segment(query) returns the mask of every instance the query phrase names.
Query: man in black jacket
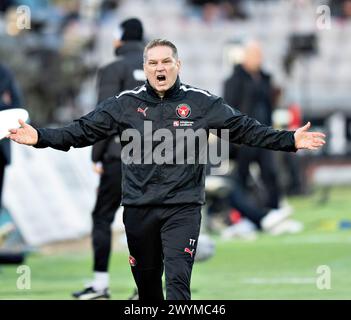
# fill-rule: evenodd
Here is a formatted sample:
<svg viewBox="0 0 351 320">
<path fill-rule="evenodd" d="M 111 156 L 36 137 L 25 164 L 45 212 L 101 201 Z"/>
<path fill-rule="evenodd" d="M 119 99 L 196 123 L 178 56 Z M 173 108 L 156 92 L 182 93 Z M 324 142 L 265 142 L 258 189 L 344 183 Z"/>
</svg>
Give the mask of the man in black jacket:
<svg viewBox="0 0 351 320">
<path fill-rule="evenodd" d="M 108 263 L 111 250 L 111 225 L 113 221 L 121 200 L 121 146 L 119 140 L 119 136 L 112 136 L 93 145 L 92 158 L 94 165 L 94 171 L 101 175 L 97 198 L 92 215 L 93 221 L 92 239 L 93 245 L 93 253 L 94 263 L 93 267 L 94 275 L 94 280 L 81 291 L 73 293 L 74 297 L 80 299 L 96 299 L 109 298 L 110 296 L 108 288 L 109 284 Z M 136 17 L 122 22 L 120 26 L 120 33 L 115 40 L 115 53 L 117 57 L 116 61 L 111 63 L 99 70 L 98 75 L 98 104 L 106 99 L 125 90 L 130 89 L 143 84 L 145 80 L 145 76 L 143 72 L 143 28 L 141 23 Z"/>
<path fill-rule="evenodd" d="M 250 41 L 245 47 L 245 52 L 243 62 L 235 66 L 233 73 L 229 79 L 225 82 L 224 99 L 229 105 L 238 107 L 240 111 L 257 120 L 263 124 L 272 126 L 273 100 L 273 88 L 270 75 L 262 70 L 262 51 L 259 42 Z M 242 187 L 246 189 L 249 175 L 249 168 L 251 163 L 257 162 L 260 167 L 261 176 L 267 192 L 267 200 L 264 206 L 270 209 L 278 209 L 281 198 L 281 191 L 276 170 L 275 156 L 271 151 L 247 146 L 244 146 L 237 151 L 237 174 L 238 180 Z"/>
<path fill-rule="evenodd" d="M 129 260 L 134 278 L 138 288 L 140 300 L 163 300 L 162 281 L 163 268 L 165 268 L 166 288 L 167 299 L 172 300 L 190 299 L 190 280 L 200 227 L 201 215 L 201 206 L 204 202 L 205 163 L 177 161 L 174 151 L 178 146 L 177 134 L 190 126 L 193 131 L 202 130 L 206 133 L 211 129 L 226 129 L 231 142 L 278 150 L 289 151 L 305 148 L 313 150 L 320 148 L 324 144 L 323 133 L 308 132 L 309 124 L 293 132 L 275 130 L 252 119 L 227 105 L 222 99 L 207 92 L 181 83 L 179 78 L 180 64 L 176 47 L 170 41 L 157 39 L 150 42 L 144 49 L 144 70 L 148 81 L 142 86 L 106 100 L 94 111 L 63 128 L 53 129 L 46 128 L 36 129 L 20 120 L 21 129 L 11 129 L 8 138 L 19 143 L 41 148 L 50 147 L 67 152 L 72 147 L 85 147 L 109 136 L 121 133 L 122 148 L 122 203 L 125 207 L 123 219 L 125 225 L 130 255 Z M 131 137 L 141 149 L 130 154 L 129 143 Z M 161 148 L 161 154 L 172 155 L 161 164 L 154 156 L 159 153 Z M 164 142 L 161 136 L 172 140 L 173 148 L 163 148 Z M 199 149 L 195 149 L 195 158 L 199 155 Z M 130 160 L 135 156 L 135 161 Z"/>
<path fill-rule="evenodd" d="M 12 108 L 16 108 L 21 107 L 21 95 L 19 91 L 18 87 L 12 74 L 9 69 L 4 66 L 0 64 L 0 111 Z M 2 202 L 2 191 L 4 179 L 5 171 L 5 167 L 11 163 L 11 157 L 10 142 L 6 139 L 0 141 L 0 212 L 1 214 Z"/>
</svg>

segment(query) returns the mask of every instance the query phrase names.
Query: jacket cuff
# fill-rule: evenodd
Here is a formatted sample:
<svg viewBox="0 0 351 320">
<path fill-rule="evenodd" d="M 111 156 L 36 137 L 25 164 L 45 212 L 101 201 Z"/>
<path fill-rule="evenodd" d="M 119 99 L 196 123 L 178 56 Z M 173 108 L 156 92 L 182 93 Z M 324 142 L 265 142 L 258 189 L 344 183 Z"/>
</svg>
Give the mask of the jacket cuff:
<svg viewBox="0 0 351 320">
<path fill-rule="evenodd" d="M 289 142 L 290 146 L 287 151 L 292 152 L 297 152 L 298 150 L 295 145 L 295 139 L 294 135 L 296 131 L 289 131 L 290 133 L 289 138 Z"/>
<path fill-rule="evenodd" d="M 38 148 L 45 148 L 46 146 L 43 142 L 42 134 L 41 129 L 33 128 L 36 129 L 38 135 L 38 139 L 37 144 L 33 145 L 33 147 Z"/>
</svg>

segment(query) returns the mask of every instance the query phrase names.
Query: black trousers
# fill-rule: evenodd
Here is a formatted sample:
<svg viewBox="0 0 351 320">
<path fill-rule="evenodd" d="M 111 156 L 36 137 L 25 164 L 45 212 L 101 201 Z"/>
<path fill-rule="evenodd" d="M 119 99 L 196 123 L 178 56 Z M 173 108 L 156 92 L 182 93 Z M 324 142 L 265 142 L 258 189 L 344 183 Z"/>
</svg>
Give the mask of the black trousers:
<svg viewBox="0 0 351 320">
<path fill-rule="evenodd" d="M 98 191 L 97 198 L 94 209 L 92 213 L 93 224 L 92 235 L 94 262 L 94 271 L 101 272 L 107 272 L 111 248 L 111 225 L 113 222 L 116 212 L 120 205 L 121 199 L 121 160 L 116 160 L 103 164 L 104 172 L 101 176 Z"/>
<path fill-rule="evenodd" d="M 252 162 L 257 162 L 260 168 L 261 174 L 262 179 L 268 194 L 268 199 L 266 205 L 269 208 L 279 208 L 279 204 L 281 197 L 281 189 L 278 182 L 277 167 L 273 151 L 257 148 L 243 146 L 239 149 L 237 160 L 238 158 L 238 176 L 240 184 L 244 187 L 248 186 L 247 185 L 247 181 L 249 176 L 249 167 Z"/>
<path fill-rule="evenodd" d="M 201 206 L 194 204 L 183 204 L 181 205 L 157 206 L 131 207 L 127 205 L 124 209 L 123 221 L 124 221 L 130 254 L 129 260 L 134 278 L 137 285 L 140 300 L 163 300 L 162 279 L 163 270 L 165 269 L 166 295 L 167 300 L 190 300 L 191 297 L 190 286 L 191 275 L 198 238 L 200 230 L 201 218 Z"/>
<path fill-rule="evenodd" d="M 233 189 L 229 197 L 230 203 L 231 208 L 235 208 L 235 209 L 239 210 L 242 215 L 252 221 L 259 228 L 261 228 L 260 222 L 265 216 L 268 212 L 268 210 L 254 204 L 252 202 L 247 196 L 247 195 L 235 181 L 234 182 Z"/>
</svg>

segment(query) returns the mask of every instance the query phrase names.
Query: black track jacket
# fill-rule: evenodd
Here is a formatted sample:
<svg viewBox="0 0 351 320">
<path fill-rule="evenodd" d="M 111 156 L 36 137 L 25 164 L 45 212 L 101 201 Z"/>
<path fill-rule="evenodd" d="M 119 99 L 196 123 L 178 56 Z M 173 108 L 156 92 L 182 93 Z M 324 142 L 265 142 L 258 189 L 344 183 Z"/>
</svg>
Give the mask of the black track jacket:
<svg viewBox="0 0 351 320">
<path fill-rule="evenodd" d="M 60 150 L 67 151 L 72 147 L 78 148 L 88 146 L 111 135 L 120 134 L 125 130 L 131 128 L 136 129 L 144 138 L 144 121 L 151 121 L 153 133 L 159 129 L 168 129 L 174 134 L 177 129 L 213 129 L 229 129 L 230 135 L 230 142 L 283 151 L 295 151 L 294 132 L 274 130 L 243 114 L 226 104 L 222 98 L 212 95 L 206 91 L 182 84 L 178 78 L 175 84 L 165 94 L 164 98 L 160 99 L 148 82 L 144 85 L 133 90 L 123 92 L 117 96 L 109 98 L 101 103 L 95 110 L 66 126 L 58 129 L 42 128 L 38 130 L 39 139 L 36 148 L 50 147 Z M 204 187 L 205 177 L 205 164 L 145 164 L 143 160 L 142 164 L 123 164 L 122 188 L 123 188 L 122 204 L 133 206 L 179 204 L 193 203 L 198 204 L 203 204 L 205 199 Z M 153 150 L 160 142 L 153 142 Z M 129 142 L 121 142 L 124 147 Z"/>
</svg>

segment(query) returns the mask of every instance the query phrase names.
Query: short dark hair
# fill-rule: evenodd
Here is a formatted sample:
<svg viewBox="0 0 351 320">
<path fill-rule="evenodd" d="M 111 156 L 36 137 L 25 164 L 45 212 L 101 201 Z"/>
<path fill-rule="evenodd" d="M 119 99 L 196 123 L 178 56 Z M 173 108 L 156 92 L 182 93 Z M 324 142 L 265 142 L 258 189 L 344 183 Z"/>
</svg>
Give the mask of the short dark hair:
<svg viewBox="0 0 351 320">
<path fill-rule="evenodd" d="M 144 62 L 145 64 L 147 51 L 155 47 L 162 46 L 166 46 L 172 49 L 173 56 L 177 61 L 178 57 L 178 52 L 177 48 L 173 43 L 168 40 L 164 39 L 153 39 L 155 40 L 151 40 L 145 47 L 143 56 L 144 60 Z"/>
</svg>

